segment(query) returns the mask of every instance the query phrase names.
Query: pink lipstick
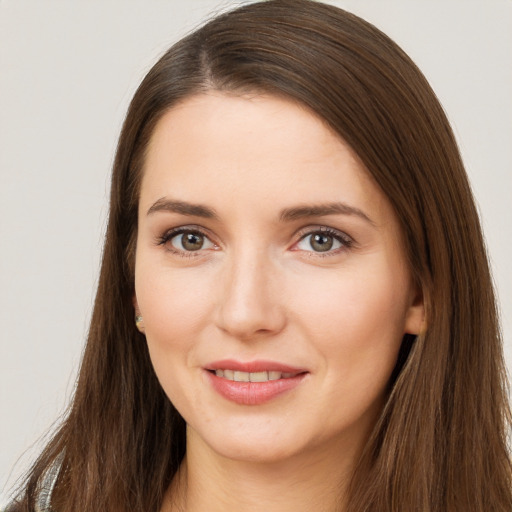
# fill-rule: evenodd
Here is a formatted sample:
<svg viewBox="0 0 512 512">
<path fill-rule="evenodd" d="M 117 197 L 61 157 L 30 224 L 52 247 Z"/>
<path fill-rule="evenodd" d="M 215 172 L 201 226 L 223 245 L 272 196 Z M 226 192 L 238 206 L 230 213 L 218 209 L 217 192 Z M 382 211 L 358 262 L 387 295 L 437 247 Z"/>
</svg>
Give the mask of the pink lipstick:
<svg viewBox="0 0 512 512">
<path fill-rule="evenodd" d="M 271 361 L 240 362 L 233 360 L 222 360 L 211 363 L 205 368 L 210 382 L 215 390 L 226 399 L 241 405 L 257 405 L 262 404 L 280 395 L 297 387 L 302 381 L 308 372 L 303 369 Z"/>
</svg>

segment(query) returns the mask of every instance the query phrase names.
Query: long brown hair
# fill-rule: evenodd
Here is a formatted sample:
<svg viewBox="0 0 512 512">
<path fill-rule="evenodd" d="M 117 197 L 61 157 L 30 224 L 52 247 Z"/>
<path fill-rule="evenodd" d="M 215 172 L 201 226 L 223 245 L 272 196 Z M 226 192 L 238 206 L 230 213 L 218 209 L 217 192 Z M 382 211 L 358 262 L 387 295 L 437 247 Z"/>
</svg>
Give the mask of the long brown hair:
<svg viewBox="0 0 512 512">
<path fill-rule="evenodd" d="M 511 462 L 506 445 L 511 419 L 493 288 L 477 212 L 453 133 L 438 100 L 420 71 L 395 43 L 372 25 L 341 9 L 308 0 L 272 0 L 245 6 L 217 17 L 173 46 L 150 71 L 133 97 L 120 137 L 113 171 L 109 222 L 96 301 L 75 395 L 66 419 L 33 468 L 26 483 L 18 510 L 32 510 L 48 469 L 58 460 L 61 467 L 51 501 L 56 512 L 158 511 L 164 494 L 177 470 L 185 452 L 185 423 L 163 392 L 153 372 L 144 338 L 135 328 L 132 300 L 134 288 L 134 257 L 139 189 L 146 147 L 156 123 L 166 111 L 182 99 L 205 90 L 270 93 L 290 98 L 310 108 L 351 145 L 393 206 L 400 223 L 411 270 L 423 292 L 428 322 L 427 331 L 416 337 L 406 336 L 390 383 L 388 399 L 353 476 L 348 502 L 349 512 L 471 512 L 512 510 Z"/>
</svg>

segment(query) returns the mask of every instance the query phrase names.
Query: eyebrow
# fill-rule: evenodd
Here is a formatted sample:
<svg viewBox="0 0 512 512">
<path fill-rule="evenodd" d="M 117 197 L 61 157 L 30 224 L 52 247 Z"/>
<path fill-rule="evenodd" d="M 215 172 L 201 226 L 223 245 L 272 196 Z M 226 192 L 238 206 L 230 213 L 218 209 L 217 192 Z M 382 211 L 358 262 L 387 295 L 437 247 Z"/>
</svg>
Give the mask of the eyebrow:
<svg viewBox="0 0 512 512">
<path fill-rule="evenodd" d="M 148 209 L 147 215 L 162 211 L 169 212 L 178 213 L 183 215 L 200 217 L 218 219 L 217 213 L 212 209 L 203 205 L 197 204 L 192 204 L 187 202 L 176 200 L 172 200 L 164 198 L 160 198 Z"/>
<path fill-rule="evenodd" d="M 337 214 L 357 216 L 374 226 L 376 225 L 365 212 L 359 209 L 342 202 L 331 203 L 314 205 L 302 205 L 297 207 L 287 208 L 281 211 L 280 220 L 285 221 L 291 221 L 311 217 L 318 217 Z"/>
<path fill-rule="evenodd" d="M 375 223 L 361 210 L 342 202 L 335 202 L 335 203 L 303 205 L 283 209 L 280 213 L 279 218 L 281 222 L 288 222 L 305 218 L 340 214 L 356 216 L 375 226 Z M 219 219 L 219 216 L 214 209 L 200 204 L 194 204 L 183 201 L 175 200 L 164 198 L 159 198 L 148 210 L 147 215 L 159 212 L 167 212 L 176 213 L 188 216 L 193 216 L 212 219 Z"/>
</svg>

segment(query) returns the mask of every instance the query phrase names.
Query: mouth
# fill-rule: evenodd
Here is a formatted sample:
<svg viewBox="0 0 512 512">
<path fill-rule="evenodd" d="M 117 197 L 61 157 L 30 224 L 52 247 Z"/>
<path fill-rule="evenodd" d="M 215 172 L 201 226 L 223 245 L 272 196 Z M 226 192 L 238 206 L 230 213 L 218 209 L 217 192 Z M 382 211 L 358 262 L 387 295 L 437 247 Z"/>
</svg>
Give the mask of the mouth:
<svg viewBox="0 0 512 512">
<path fill-rule="evenodd" d="M 219 393 L 223 398 L 240 405 L 259 405 L 270 401 L 279 396 L 296 389 L 305 379 L 309 371 L 270 361 L 241 362 L 233 360 L 223 360 L 211 364 L 205 368 L 210 383 L 215 391 Z"/>
<path fill-rule="evenodd" d="M 239 371 L 228 369 L 217 369 L 215 370 L 208 370 L 212 373 L 221 378 L 236 382 L 265 382 L 291 378 L 306 372 L 283 372 L 274 370 L 253 372 Z"/>
</svg>

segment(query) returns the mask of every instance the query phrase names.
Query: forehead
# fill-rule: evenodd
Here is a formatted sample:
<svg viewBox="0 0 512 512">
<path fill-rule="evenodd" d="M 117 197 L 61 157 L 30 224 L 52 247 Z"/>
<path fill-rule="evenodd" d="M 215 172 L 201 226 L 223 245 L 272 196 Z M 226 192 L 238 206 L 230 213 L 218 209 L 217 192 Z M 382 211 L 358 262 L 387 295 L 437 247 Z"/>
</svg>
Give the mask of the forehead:
<svg viewBox="0 0 512 512">
<path fill-rule="evenodd" d="M 141 208 L 147 210 L 151 202 L 169 194 L 183 200 L 211 204 L 217 208 L 234 206 L 237 198 L 242 198 L 246 208 L 253 203 L 266 203 L 268 207 L 277 207 L 304 202 L 328 202 L 343 201 L 374 209 L 386 203 L 385 197 L 375 184 L 357 156 L 345 142 L 317 116 L 306 108 L 290 100 L 267 95 L 244 96 L 214 92 L 190 97 L 169 110 L 157 124 L 149 144 L 144 169 L 141 194 Z"/>
</svg>

